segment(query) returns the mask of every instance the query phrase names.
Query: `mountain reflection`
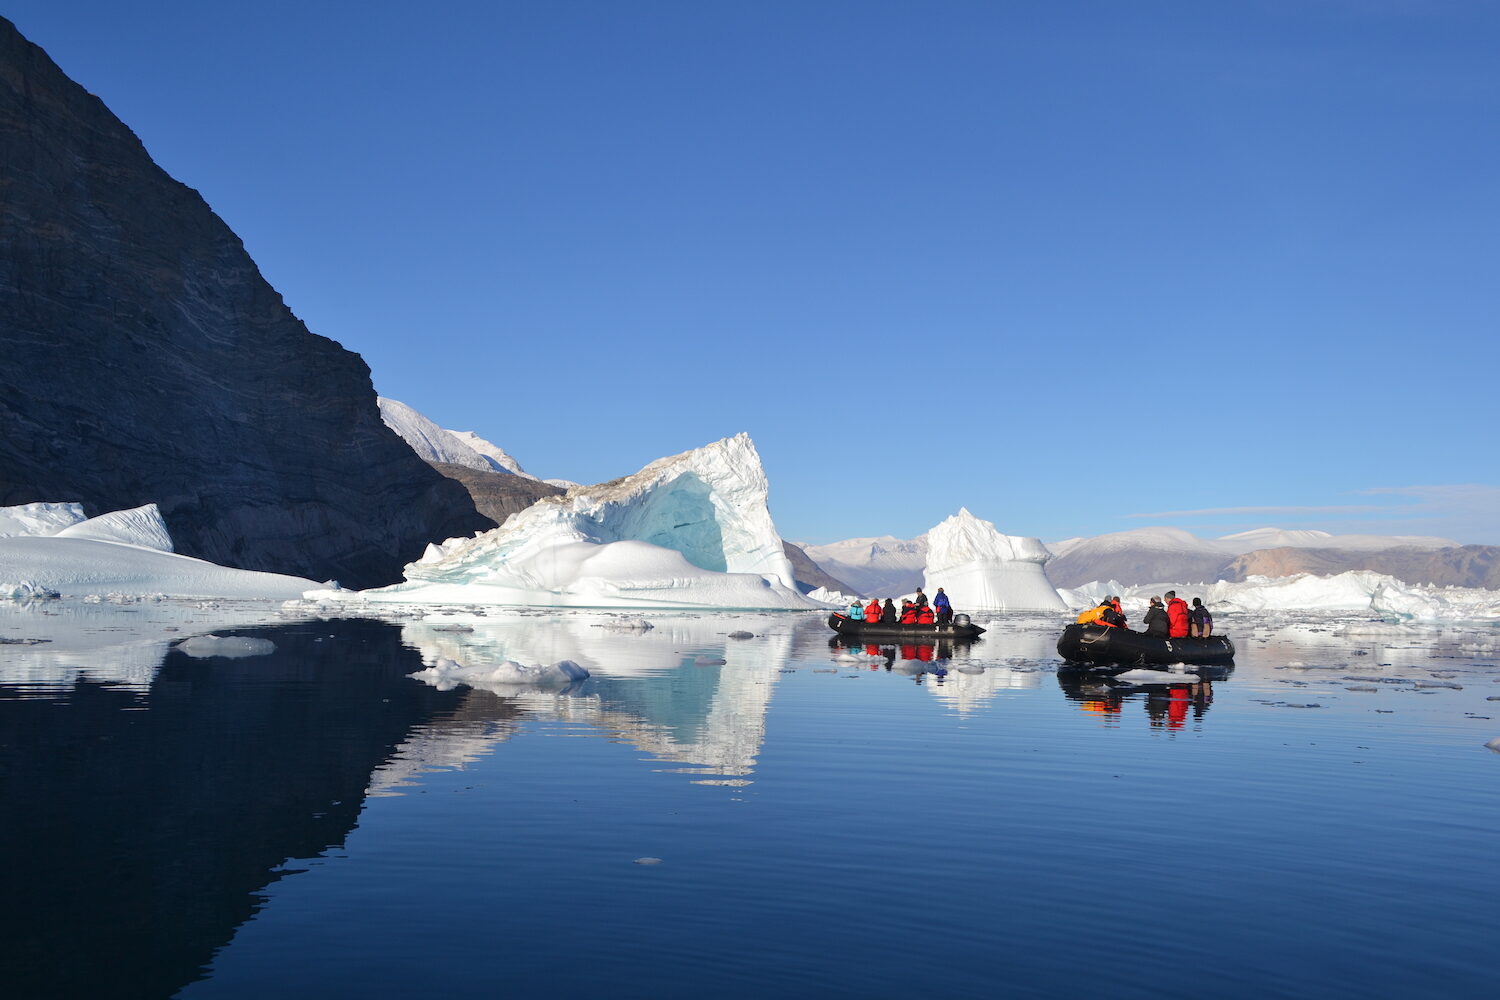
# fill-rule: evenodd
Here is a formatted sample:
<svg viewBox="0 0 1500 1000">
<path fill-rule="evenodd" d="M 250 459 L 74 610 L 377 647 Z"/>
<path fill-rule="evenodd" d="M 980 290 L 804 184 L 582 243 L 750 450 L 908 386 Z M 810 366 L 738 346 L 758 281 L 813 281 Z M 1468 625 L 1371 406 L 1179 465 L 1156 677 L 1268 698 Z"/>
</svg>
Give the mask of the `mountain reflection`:
<svg viewBox="0 0 1500 1000">
<path fill-rule="evenodd" d="M 0 848 L 15 864 L 6 880 L 6 996 L 162 997 L 199 977 L 212 956 L 259 907 L 259 894 L 287 859 L 310 858 L 340 847 L 357 822 L 370 776 L 414 727 L 457 706 L 460 697 L 412 683 L 405 675 L 418 668 L 417 656 L 401 649 L 395 628 L 377 621 L 302 624 L 252 630 L 276 643 L 275 653 L 255 658 L 199 660 L 167 651 L 147 691 L 81 680 L 58 696 L 16 698 L 0 687 L 0 797 L 5 809 Z"/>
</svg>

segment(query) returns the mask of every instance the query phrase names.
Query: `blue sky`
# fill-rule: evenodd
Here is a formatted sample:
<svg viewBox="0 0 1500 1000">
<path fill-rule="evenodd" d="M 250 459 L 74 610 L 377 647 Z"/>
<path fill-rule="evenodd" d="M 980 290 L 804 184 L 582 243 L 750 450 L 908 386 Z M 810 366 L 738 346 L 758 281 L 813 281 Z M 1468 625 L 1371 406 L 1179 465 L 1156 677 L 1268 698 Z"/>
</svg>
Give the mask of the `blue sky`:
<svg viewBox="0 0 1500 1000">
<path fill-rule="evenodd" d="M 744 429 L 756 439 L 771 479 L 777 526 L 796 540 L 920 533 L 964 504 L 1010 533 L 1056 538 L 1168 523 L 1209 535 L 1263 525 L 1442 535 L 1500 544 L 1500 465 L 1494 455 L 1500 248 L 1500 8 L 1493 4 L 1361 0 L 1219 3 L 763 2 L 243 3 L 11 1 L 2 12 L 133 128 L 163 168 L 204 194 L 308 327 L 364 355 L 378 388 L 451 428 L 478 430 L 539 474 L 595 482 Z"/>
</svg>

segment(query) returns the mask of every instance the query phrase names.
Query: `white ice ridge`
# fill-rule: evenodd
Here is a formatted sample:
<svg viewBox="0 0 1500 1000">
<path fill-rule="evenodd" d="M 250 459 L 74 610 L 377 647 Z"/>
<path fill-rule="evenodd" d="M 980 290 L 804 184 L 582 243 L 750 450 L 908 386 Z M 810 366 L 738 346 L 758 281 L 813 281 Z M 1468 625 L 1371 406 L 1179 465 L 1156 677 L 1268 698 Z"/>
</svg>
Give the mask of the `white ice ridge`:
<svg viewBox="0 0 1500 1000">
<path fill-rule="evenodd" d="M 384 397 L 378 397 L 378 404 L 383 422 L 400 436 L 426 461 L 461 465 L 483 471 L 507 473 L 534 479 L 529 473 L 524 472 L 517 461 L 502 449 L 471 431 L 454 431 L 446 429 L 404 403 Z"/>
<path fill-rule="evenodd" d="M 757 451 L 747 434 L 652 463 L 634 475 L 602 485 L 573 488 L 565 496 L 544 498 L 491 531 L 430 546 L 421 560 L 406 567 L 404 584 L 359 593 L 359 599 L 390 602 L 596 607 L 700 607 L 805 609 L 822 607 L 795 591 L 793 572 L 767 506 L 768 486 Z"/>
<path fill-rule="evenodd" d="M 1220 582 L 1209 584 L 1161 583 L 1123 588 L 1118 582 L 1094 583 L 1059 592 L 1070 608 L 1095 606 L 1107 594 L 1121 594 L 1128 618 L 1138 621 L 1150 596 L 1159 596 L 1172 589 L 1185 599 L 1199 597 L 1213 611 L 1341 610 L 1373 612 L 1386 617 L 1419 621 L 1467 621 L 1500 619 L 1500 590 L 1406 584 L 1389 576 L 1368 571 L 1352 571 L 1332 576 L 1305 574 L 1279 578 L 1252 576 L 1242 582 Z"/>
<path fill-rule="evenodd" d="M 991 522 L 977 518 L 964 508 L 927 532 L 927 557 L 923 585 L 929 597 L 942 586 L 957 610 L 1063 610 L 1067 607 L 1048 579 L 1043 567 L 1051 554 L 1038 538 L 1002 535 Z"/>
<path fill-rule="evenodd" d="M 86 516 L 80 503 L 38 502 L 0 508 L 0 538 L 22 536 L 51 536 L 68 526 L 84 521 Z"/>
<path fill-rule="evenodd" d="M 0 596 L 52 593 L 68 596 L 143 594 L 182 597 L 204 597 L 289 599 L 317 585 L 312 581 L 285 575 L 233 569 L 171 552 L 174 545 L 154 503 L 142 507 L 75 521 L 51 533 L 0 537 Z M 77 507 L 71 504 L 35 505 L 57 508 Z"/>
</svg>

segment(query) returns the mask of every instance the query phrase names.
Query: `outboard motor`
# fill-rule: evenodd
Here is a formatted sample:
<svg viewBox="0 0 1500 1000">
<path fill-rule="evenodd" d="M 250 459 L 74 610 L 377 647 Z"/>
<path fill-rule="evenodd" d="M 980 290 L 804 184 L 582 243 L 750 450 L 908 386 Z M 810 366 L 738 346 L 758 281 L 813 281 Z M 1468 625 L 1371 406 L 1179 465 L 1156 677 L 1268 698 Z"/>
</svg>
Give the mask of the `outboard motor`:
<svg viewBox="0 0 1500 1000">
<path fill-rule="evenodd" d="M 970 623 L 970 616 L 967 614 L 955 614 L 953 620 L 953 624 L 957 626 L 968 626 Z"/>
</svg>

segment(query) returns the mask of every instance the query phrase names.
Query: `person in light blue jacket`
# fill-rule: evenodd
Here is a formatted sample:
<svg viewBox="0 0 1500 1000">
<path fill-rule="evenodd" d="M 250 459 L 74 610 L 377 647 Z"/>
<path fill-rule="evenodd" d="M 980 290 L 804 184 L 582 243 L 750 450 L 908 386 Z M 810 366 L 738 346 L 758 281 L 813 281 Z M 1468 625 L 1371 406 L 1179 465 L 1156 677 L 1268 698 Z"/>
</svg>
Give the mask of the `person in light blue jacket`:
<svg viewBox="0 0 1500 1000">
<path fill-rule="evenodd" d="M 846 615 L 850 620 L 863 622 L 864 618 L 864 608 L 860 600 L 855 599 L 847 610 Z"/>
</svg>

